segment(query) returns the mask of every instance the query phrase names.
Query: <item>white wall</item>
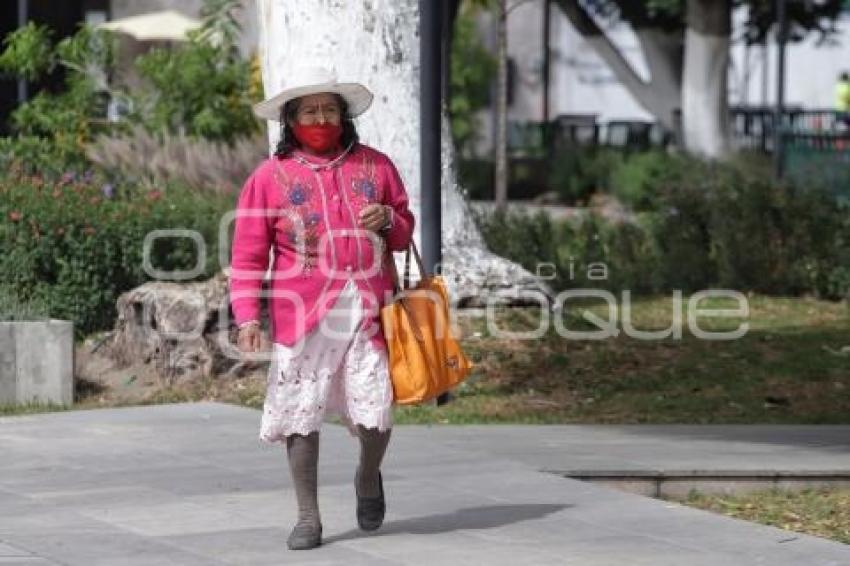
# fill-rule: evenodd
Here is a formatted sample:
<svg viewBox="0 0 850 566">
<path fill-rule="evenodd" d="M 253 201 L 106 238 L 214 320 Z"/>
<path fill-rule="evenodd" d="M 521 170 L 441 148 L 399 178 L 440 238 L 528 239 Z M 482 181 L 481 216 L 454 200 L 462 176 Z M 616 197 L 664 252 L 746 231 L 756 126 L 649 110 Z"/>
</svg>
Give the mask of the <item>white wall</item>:
<svg viewBox="0 0 850 566">
<path fill-rule="evenodd" d="M 803 41 L 797 44 L 789 44 L 786 53 L 786 103 L 810 108 L 831 109 L 834 105 L 834 89 L 837 77 L 843 71 L 850 71 L 850 18 L 846 14 L 835 23 L 839 32 L 830 42 L 819 45 L 817 37 L 811 34 Z M 751 48 L 749 56 L 750 81 L 744 81 L 747 67 L 746 47 L 740 44 L 733 46 L 732 53 L 733 64 L 730 73 L 730 103 L 737 104 L 746 102 L 752 105 L 773 104 L 776 99 L 776 78 L 777 48 L 772 38 L 767 49 L 767 70 L 764 65 L 764 51 L 759 47 Z M 767 83 L 766 98 L 763 87 L 764 79 Z M 739 12 L 735 19 L 743 17 Z"/>
<path fill-rule="evenodd" d="M 565 113 L 583 113 L 598 114 L 600 120 L 623 118 L 649 118 L 648 114 L 638 105 L 616 79 L 602 60 L 587 44 L 557 7 L 552 6 L 551 22 L 550 97 L 550 117 Z M 522 4 L 510 13 L 508 23 L 508 52 L 518 65 L 518 80 L 514 88 L 518 99 L 510 109 L 510 118 L 518 120 L 541 120 L 543 111 L 543 0 Z M 648 71 L 635 38 L 627 24 L 608 29 L 609 36 L 641 76 L 647 77 Z"/>
</svg>

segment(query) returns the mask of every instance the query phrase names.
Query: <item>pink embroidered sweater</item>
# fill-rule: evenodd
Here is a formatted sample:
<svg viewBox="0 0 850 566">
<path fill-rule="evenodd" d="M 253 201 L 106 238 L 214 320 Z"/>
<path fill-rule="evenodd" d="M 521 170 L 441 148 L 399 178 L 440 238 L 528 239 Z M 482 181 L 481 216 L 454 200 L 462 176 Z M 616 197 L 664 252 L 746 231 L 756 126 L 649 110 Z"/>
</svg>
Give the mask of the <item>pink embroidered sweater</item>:
<svg viewBox="0 0 850 566">
<path fill-rule="evenodd" d="M 390 261 L 390 251 L 402 251 L 409 245 L 415 224 L 404 185 L 394 164 L 386 155 L 366 145 L 358 144 L 343 159 L 321 158 L 297 151 L 283 160 L 273 156 L 260 164 L 246 181 L 238 198 L 233 240 L 229 286 L 231 307 L 236 324 L 259 319 L 261 296 L 269 296 L 270 332 L 273 341 L 290 347 L 315 327 L 332 307 L 349 278 L 357 284 L 367 315 L 364 323 L 373 343 L 385 349 L 386 344 L 379 322 L 379 309 L 392 297 L 393 283 L 386 261 Z M 390 227 L 378 233 L 360 228 L 357 221 L 360 210 L 371 202 L 390 205 L 392 210 Z M 274 251 L 268 292 L 262 293 L 263 280 L 270 263 L 269 249 Z"/>
</svg>

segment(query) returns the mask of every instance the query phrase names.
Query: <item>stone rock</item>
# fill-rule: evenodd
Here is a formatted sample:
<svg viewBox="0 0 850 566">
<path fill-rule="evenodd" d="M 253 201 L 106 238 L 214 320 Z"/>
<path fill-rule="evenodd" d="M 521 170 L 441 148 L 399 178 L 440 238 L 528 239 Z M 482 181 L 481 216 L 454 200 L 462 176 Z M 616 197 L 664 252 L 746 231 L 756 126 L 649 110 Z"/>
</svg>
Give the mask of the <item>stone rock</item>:
<svg viewBox="0 0 850 566">
<path fill-rule="evenodd" d="M 221 329 L 218 324 L 220 313 L 228 308 L 227 275 L 223 271 L 207 281 L 186 283 L 162 282 L 149 282 L 121 295 L 117 302 L 118 319 L 107 347 L 108 354 L 120 367 L 142 363 L 152 365 L 161 377 L 171 381 L 184 378 L 208 377 L 233 371 L 241 366 L 238 360 L 226 354 L 221 345 L 231 343 L 233 328 Z"/>
<path fill-rule="evenodd" d="M 552 305 L 554 294 L 551 288 L 541 279 L 518 264 L 479 247 L 451 246 L 443 250 L 444 275 L 451 300 L 458 308 L 473 307 L 483 307 L 490 303 L 502 306 L 519 306 L 540 305 L 549 309 Z"/>
</svg>

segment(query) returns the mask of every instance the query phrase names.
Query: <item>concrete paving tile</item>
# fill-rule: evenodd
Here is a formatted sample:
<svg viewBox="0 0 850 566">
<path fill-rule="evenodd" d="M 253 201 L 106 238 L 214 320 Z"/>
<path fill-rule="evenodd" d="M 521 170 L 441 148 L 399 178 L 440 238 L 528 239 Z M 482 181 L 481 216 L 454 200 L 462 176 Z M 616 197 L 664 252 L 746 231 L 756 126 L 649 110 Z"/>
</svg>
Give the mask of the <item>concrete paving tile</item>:
<svg viewBox="0 0 850 566">
<path fill-rule="evenodd" d="M 205 556 L 210 556 L 223 563 L 236 565 L 251 564 L 263 565 L 270 564 L 328 565 L 333 564 L 359 566 L 395 566 L 401 563 L 339 545 L 327 543 L 322 547 L 306 552 L 293 552 L 286 549 L 286 539 L 289 534 L 290 524 L 285 528 L 245 529 L 234 531 L 163 537 L 162 539 L 177 547 Z"/>
<path fill-rule="evenodd" d="M 850 566 L 850 546 L 741 521 L 545 473 L 540 470 L 594 465 L 602 469 L 710 469 L 735 463 L 792 466 L 801 462 L 823 469 L 850 469 L 850 427 L 728 427 L 552 426 L 395 427 L 384 469 L 388 506 L 386 522 L 378 533 L 362 533 L 356 528 L 352 480 L 358 445 L 343 427 L 328 425 L 323 429 L 320 460 L 320 504 L 327 544 L 309 553 L 292 553 L 284 545 L 297 514 L 283 448 L 262 443 L 256 438 L 260 412 L 213 402 L 68 412 L 0 418 L 0 542 L 28 551 L 33 558 L 0 555 L 4 559 L 68 566 L 253 565 L 283 564 L 372 565 L 547 564 L 605 565 Z"/>
<path fill-rule="evenodd" d="M 33 557 L 32 553 L 20 548 L 11 545 L 4 542 L 0 541 L 0 558 L 10 559 L 13 558 L 29 558 Z"/>
</svg>

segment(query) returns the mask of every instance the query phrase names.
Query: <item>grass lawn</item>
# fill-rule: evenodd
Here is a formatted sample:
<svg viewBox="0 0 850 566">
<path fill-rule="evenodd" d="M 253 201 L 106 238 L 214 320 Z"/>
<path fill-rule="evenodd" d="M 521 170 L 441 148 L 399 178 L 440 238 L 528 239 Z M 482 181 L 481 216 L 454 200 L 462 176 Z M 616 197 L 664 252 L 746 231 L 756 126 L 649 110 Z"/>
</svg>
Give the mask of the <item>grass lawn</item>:
<svg viewBox="0 0 850 566">
<path fill-rule="evenodd" d="M 70 407 L 58 404 L 46 404 L 30 403 L 28 404 L 14 405 L 4 404 L 0 404 L 0 416 L 9 415 L 21 415 L 48 412 L 70 410 L 77 407 Z"/>
<path fill-rule="evenodd" d="M 681 339 L 642 340 L 624 334 L 602 340 L 575 340 L 560 336 L 551 320 L 544 335 L 530 341 L 502 335 L 497 329 L 517 332 L 537 328 L 542 313 L 534 309 L 517 308 L 496 310 L 491 326 L 484 317 L 465 315 L 458 317 L 464 348 L 477 365 L 467 381 L 454 391 L 454 400 L 446 406 L 403 407 L 396 410 L 398 423 L 850 423 L 850 308 L 847 303 L 753 295 L 749 299 L 749 331 L 741 338 L 728 341 L 698 340 L 688 329 L 686 314 Z M 261 408 L 265 392 L 264 371 L 254 376 L 238 379 L 211 378 L 167 387 L 154 383 L 129 395 L 78 382 L 76 408 L 203 400 L 214 400 Z M 667 329 L 673 316 L 670 297 L 635 298 L 631 315 L 633 327 L 643 330 Z M 604 319 L 608 308 L 599 303 L 573 304 L 563 324 L 571 330 L 597 330 L 581 317 L 584 308 Z M 743 319 L 700 317 L 696 320 L 704 330 L 720 331 L 736 329 Z M 0 414 L 38 411 L 39 407 L 10 408 L 0 408 Z M 731 309 L 734 305 L 710 299 L 700 306 Z"/>
<path fill-rule="evenodd" d="M 559 335 L 550 322 L 548 333 L 536 340 L 518 340 L 498 337 L 482 318 L 463 320 L 464 346 L 478 366 L 469 380 L 458 391 L 455 401 L 439 409 L 432 406 L 400 409 L 398 417 L 401 422 L 653 423 L 850 423 L 850 309 L 847 304 L 802 298 L 749 297 L 748 333 L 736 340 L 722 341 L 699 340 L 688 330 L 686 313 L 681 339 L 642 340 L 622 333 L 613 339 L 576 341 Z M 673 311 L 668 296 L 633 300 L 631 318 L 633 327 L 643 330 L 657 330 L 669 327 Z M 505 309 L 494 318 L 496 328 L 518 331 L 537 328 L 541 314 L 533 309 Z M 602 318 L 607 317 L 607 306 L 587 303 L 564 318 L 567 329 L 597 329 L 581 319 L 583 308 Z M 735 330 L 744 319 L 697 317 L 700 328 L 717 332 Z M 733 303 L 707 300 L 702 307 L 733 308 Z"/>
<path fill-rule="evenodd" d="M 798 492 L 779 490 L 771 490 L 736 496 L 709 495 L 693 492 L 686 498 L 675 501 L 691 506 L 784 529 L 832 539 L 850 545 L 850 489 L 811 489 Z"/>
</svg>

